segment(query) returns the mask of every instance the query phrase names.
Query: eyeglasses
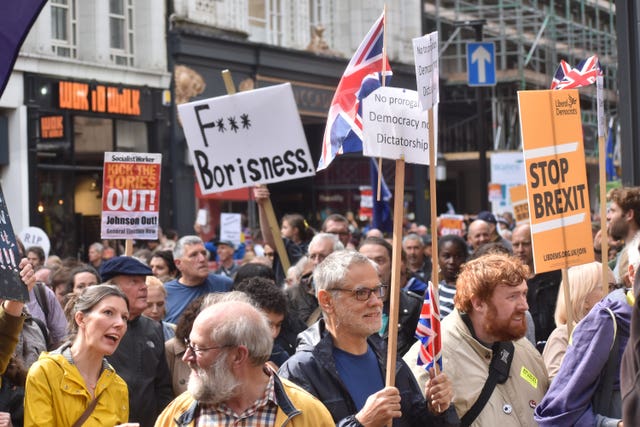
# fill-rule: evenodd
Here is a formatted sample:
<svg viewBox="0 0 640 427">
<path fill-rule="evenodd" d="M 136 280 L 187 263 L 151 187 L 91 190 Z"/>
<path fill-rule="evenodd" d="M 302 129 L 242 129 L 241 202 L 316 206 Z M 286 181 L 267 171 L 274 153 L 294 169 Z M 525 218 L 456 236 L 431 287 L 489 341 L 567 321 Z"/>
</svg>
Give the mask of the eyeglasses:
<svg viewBox="0 0 640 427">
<path fill-rule="evenodd" d="M 327 289 L 330 291 L 334 291 L 351 292 L 355 296 L 356 300 L 361 301 L 368 301 L 373 293 L 380 299 L 384 298 L 387 292 L 388 286 L 381 284 L 373 288 L 364 288 L 362 287 L 354 289 L 347 289 L 339 288 Z"/>
<path fill-rule="evenodd" d="M 210 350 L 226 348 L 227 347 L 231 347 L 228 345 L 214 346 L 203 348 L 198 347 L 193 345 L 192 344 L 189 339 L 185 338 L 184 343 L 186 348 L 186 352 L 190 351 L 192 352 L 197 356 L 202 356 L 203 353 Z"/>
<path fill-rule="evenodd" d="M 274 252 L 264 252 L 264 256 L 266 257 L 273 258 L 275 254 Z"/>
</svg>

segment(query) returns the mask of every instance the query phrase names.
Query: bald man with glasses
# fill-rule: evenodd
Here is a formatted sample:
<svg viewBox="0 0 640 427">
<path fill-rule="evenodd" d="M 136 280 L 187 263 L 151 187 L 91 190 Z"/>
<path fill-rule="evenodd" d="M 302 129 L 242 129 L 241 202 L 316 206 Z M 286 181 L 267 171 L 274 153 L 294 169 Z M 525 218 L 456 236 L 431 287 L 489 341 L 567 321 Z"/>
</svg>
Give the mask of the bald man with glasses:
<svg viewBox="0 0 640 427">
<path fill-rule="evenodd" d="M 187 390 L 171 402 L 156 421 L 155 427 L 215 425 L 271 426 L 276 427 L 285 425 L 305 427 L 331 425 L 331 416 L 323 405 L 295 384 L 280 378 L 266 363 L 271 353 L 273 342 L 270 325 L 266 315 L 237 292 L 231 292 L 201 311 L 196 318 L 189 336 L 185 341 L 185 350 L 183 361 L 188 364 L 191 371 Z"/>
<path fill-rule="evenodd" d="M 445 374 L 431 372 L 432 379 L 425 388 L 428 403 L 422 398 L 422 394 L 407 365 L 401 360 L 397 361 L 395 387 L 384 387 L 386 344 L 377 332 L 381 329 L 383 300 L 389 288 L 381 282 L 376 265 L 365 256 L 355 251 L 341 250 L 332 253 L 315 268 L 313 276 L 318 300 L 323 313 L 320 330 L 321 338 L 317 344 L 301 347 L 280 369 L 279 373 L 313 394 L 329 409 L 337 426 L 378 426 L 391 425 L 392 421 L 394 426 L 438 426 L 457 425 L 457 415 L 449 408 L 453 394 L 450 381 Z"/>
</svg>

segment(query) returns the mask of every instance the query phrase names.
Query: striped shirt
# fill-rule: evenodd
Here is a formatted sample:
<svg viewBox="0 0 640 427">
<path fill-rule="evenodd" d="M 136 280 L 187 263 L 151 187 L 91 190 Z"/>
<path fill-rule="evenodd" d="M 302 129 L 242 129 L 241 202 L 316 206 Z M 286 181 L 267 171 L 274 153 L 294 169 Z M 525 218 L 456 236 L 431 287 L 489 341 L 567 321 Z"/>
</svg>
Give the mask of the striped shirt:
<svg viewBox="0 0 640 427">
<path fill-rule="evenodd" d="M 447 284 L 443 279 L 439 284 L 439 299 L 441 318 L 442 319 L 452 312 L 454 309 L 454 296 L 456 292 L 456 288 Z"/>
<path fill-rule="evenodd" d="M 275 422 L 277 409 L 278 408 L 275 395 L 273 374 L 269 373 L 270 377 L 264 395 L 257 400 L 241 414 L 237 414 L 224 403 L 217 405 L 208 405 L 202 404 L 200 412 L 195 421 L 195 425 L 204 427 L 231 426 L 254 427 L 273 427 Z"/>
</svg>

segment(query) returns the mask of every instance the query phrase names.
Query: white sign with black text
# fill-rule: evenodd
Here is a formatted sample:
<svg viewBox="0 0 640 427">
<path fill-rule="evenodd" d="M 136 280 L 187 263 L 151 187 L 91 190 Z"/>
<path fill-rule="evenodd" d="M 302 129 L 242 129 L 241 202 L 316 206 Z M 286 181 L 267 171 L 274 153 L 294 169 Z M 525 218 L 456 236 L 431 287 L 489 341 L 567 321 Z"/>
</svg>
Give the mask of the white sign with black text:
<svg viewBox="0 0 640 427">
<path fill-rule="evenodd" d="M 241 235 L 242 230 L 241 223 L 241 214 L 235 213 L 220 213 L 220 240 L 224 240 L 231 241 L 236 247 L 242 242 Z"/>
<path fill-rule="evenodd" d="M 363 155 L 373 157 L 380 157 L 394 160 L 403 159 L 408 163 L 429 165 L 429 129 L 428 116 L 421 108 L 416 91 L 393 87 L 381 87 L 364 99 L 363 108 Z M 434 122 L 437 123 L 437 105 L 434 109 Z M 434 135 L 437 135 L 437 127 L 434 127 Z"/>
<path fill-rule="evenodd" d="M 438 58 L 439 54 L 438 45 L 438 32 L 436 31 L 421 37 L 413 39 L 414 56 L 418 94 L 423 110 L 431 109 L 435 105 L 439 103 L 439 67 Z"/>
<path fill-rule="evenodd" d="M 234 189 L 313 176 L 315 171 L 290 83 L 263 88 L 179 105 L 178 109 L 199 185 L 203 195 Z"/>
</svg>

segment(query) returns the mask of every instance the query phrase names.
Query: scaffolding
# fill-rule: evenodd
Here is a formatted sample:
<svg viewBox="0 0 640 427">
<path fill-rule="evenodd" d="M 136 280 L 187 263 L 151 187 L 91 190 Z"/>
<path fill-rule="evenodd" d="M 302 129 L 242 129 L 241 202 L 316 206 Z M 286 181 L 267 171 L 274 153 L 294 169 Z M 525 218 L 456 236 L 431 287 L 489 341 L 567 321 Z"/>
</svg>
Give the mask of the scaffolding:
<svg viewBox="0 0 640 427">
<path fill-rule="evenodd" d="M 443 80 L 444 103 L 449 102 L 457 116 L 448 123 L 444 123 L 440 138 L 445 151 L 473 151 L 477 145 L 475 89 L 467 87 L 466 60 L 466 43 L 474 41 L 475 31 L 464 22 L 483 20 L 483 41 L 495 43 L 497 85 L 490 89 L 490 101 L 485 104 L 485 118 L 491 117 L 493 132 L 491 144 L 494 150 L 511 150 L 520 148 L 519 124 L 517 118 L 517 90 L 548 89 L 561 58 L 573 65 L 597 53 L 604 73 L 605 89 L 605 109 L 607 116 L 615 116 L 618 96 L 616 79 L 617 71 L 617 51 L 615 27 L 615 0 L 434 0 L 423 2 L 427 27 L 438 30 L 441 41 L 441 54 L 440 69 Z M 580 89 L 586 154 L 593 156 L 597 152 L 595 87 Z"/>
</svg>

